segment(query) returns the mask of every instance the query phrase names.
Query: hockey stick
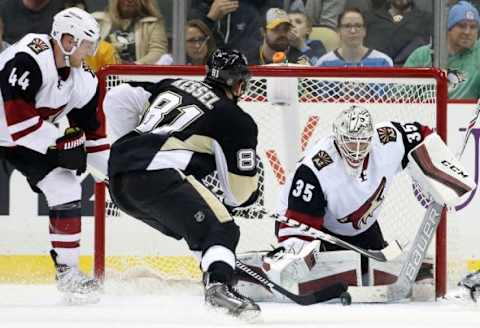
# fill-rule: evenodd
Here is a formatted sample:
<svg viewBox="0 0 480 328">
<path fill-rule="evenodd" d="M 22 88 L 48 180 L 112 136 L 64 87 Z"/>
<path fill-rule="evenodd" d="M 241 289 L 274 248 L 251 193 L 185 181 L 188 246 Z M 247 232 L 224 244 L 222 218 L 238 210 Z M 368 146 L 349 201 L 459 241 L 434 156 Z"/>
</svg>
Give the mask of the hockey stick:
<svg viewBox="0 0 480 328">
<path fill-rule="evenodd" d="M 247 265 L 237 259 L 236 262 L 236 268 L 252 279 L 264 286 L 281 294 L 296 303 L 305 306 L 327 301 L 336 298 L 340 298 L 342 304 L 346 305 L 350 304 L 351 300 L 350 294 L 347 292 L 348 286 L 344 283 L 339 282 L 331 284 L 331 285 L 311 294 L 303 295 L 298 295 L 290 292 L 272 281 L 262 273 L 259 273 L 253 270 Z"/>
<path fill-rule="evenodd" d="M 299 222 L 293 219 L 277 214 L 268 213 L 266 209 L 260 208 L 254 210 L 277 221 L 299 229 L 303 232 L 308 234 L 312 237 L 318 239 L 337 245 L 346 249 L 352 250 L 381 262 L 385 262 L 394 259 L 400 255 L 403 250 L 401 244 L 396 240 L 388 243 L 388 246 L 381 250 L 367 250 L 344 241 L 334 236 Z M 238 211 L 234 210 L 234 216 L 242 216 L 235 213 L 241 213 L 242 210 Z"/>
<path fill-rule="evenodd" d="M 480 116 L 480 98 L 476 103 L 475 107 L 475 111 L 474 115 L 467 125 L 465 136 L 463 142 L 462 147 L 457 156 L 458 160 L 462 157 L 472 131 L 474 126 L 475 126 L 479 116 Z"/>
<path fill-rule="evenodd" d="M 389 285 L 368 287 L 354 288 L 349 289 L 352 297 L 352 301 L 357 302 L 392 302 L 401 300 L 407 298 L 409 295 L 426 254 L 429 246 L 435 234 L 437 227 L 440 222 L 442 213 L 445 208 L 437 203 L 432 202 L 429 206 L 425 214 L 405 261 L 402 266 L 400 273 L 395 283 Z"/>
</svg>

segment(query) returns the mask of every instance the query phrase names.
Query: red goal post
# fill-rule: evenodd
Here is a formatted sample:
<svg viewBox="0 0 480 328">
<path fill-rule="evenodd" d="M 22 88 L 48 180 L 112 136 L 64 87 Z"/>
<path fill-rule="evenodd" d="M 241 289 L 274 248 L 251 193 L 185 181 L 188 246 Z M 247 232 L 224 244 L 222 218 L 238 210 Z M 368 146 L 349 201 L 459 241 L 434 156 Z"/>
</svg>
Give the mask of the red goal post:
<svg viewBox="0 0 480 328">
<path fill-rule="evenodd" d="M 303 149 L 308 148 L 308 142 L 317 138 L 331 130 L 331 122 L 339 108 L 343 108 L 348 104 L 360 104 L 372 109 L 374 120 L 417 120 L 435 127 L 438 134 L 446 141 L 447 131 L 447 82 L 445 74 L 441 70 L 425 68 L 328 68 L 294 67 L 286 66 L 251 66 L 252 78 L 249 89 L 239 104 L 254 117 L 259 127 L 259 150 L 263 165 L 264 175 L 262 206 L 273 209 L 271 204 L 278 193 L 278 188 Z M 205 73 L 204 67 L 195 66 L 110 65 L 98 72 L 100 91 L 100 105 L 109 88 L 124 81 L 156 81 L 162 78 L 182 77 L 200 79 Z M 97 182 L 95 194 L 95 242 L 94 269 L 96 277 L 104 279 L 106 267 L 106 256 L 109 256 L 108 243 L 105 239 L 109 226 L 105 214 L 105 189 L 103 184 Z M 446 293 L 447 283 L 447 229 L 444 217 L 437 232 L 434 248 L 435 258 L 435 294 L 440 297 Z M 392 209 L 386 209 L 392 213 L 407 216 L 416 216 L 412 207 L 420 207 L 410 198 L 400 205 L 392 205 Z M 293 98 L 286 97 L 288 104 L 272 104 L 271 100 L 275 100 L 292 90 Z M 403 198 L 403 194 L 412 193 L 402 184 L 396 195 L 385 198 Z M 266 220 L 257 220 L 252 235 L 264 233 L 256 228 Z M 246 241 L 246 246 L 254 251 L 259 243 Z M 280 148 L 284 149 L 290 154 L 283 154 Z M 397 213 L 404 210 L 405 214 Z M 405 232 L 406 236 L 412 232 Z M 402 223 L 407 226 L 411 223 Z"/>
</svg>

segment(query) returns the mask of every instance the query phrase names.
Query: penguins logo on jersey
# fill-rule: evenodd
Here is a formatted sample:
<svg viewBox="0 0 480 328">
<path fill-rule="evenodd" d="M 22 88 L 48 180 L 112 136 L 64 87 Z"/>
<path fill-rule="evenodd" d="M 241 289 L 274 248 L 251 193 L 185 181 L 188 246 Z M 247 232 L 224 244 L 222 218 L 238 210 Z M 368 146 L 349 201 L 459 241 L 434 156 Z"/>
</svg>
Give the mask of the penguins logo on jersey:
<svg viewBox="0 0 480 328">
<path fill-rule="evenodd" d="M 312 161 L 317 170 L 320 170 L 330 164 L 334 162 L 333 161 L 327 152 L 326 152 L 322 150 L 312 157 Z"/>
<path fill-rule="evenodd" d="M 34 38 L 27 46 L 34 52 L 37 54 L 38 54 L 48 49 L 49 49 L 49 45 L 39 38 Z"/>
<path fill-rule="evenodd" d="M 361 225 L 367 225 L 368 218 L 372 217 L 374 211 L 379 207 L 380 207 L 384 199 L 384 191 L 386 182 L 386 178 L 384 176 L 380 184 L 372 195 L 368 198 L 366 202 L 353 212 L 345 217 L 337 220 L 338 222 L 343 224 L 347 224 L 351 223 L 354 229 L 359 230 L 361 229 Z"/>
<path fill-rule="evenodd" d="M 389 127 L 382 127 L 377 129 L 377 132 L 379 136 L 380 142 L 383 144 L 387 144 L 390 142 L 394 142 L 397 140 L 397 136 L 396 132 L 393 128 Z"/>
<path fill-rule="evenodd" d="M 448 81 L 448 87 L 449 91 L 453 91 L 454 90 L 461 84 L 467 80 L 467 78 L 466 73 L 459 70 L 453 69 L 448 69 L 447 75 Z"/>
</svg>

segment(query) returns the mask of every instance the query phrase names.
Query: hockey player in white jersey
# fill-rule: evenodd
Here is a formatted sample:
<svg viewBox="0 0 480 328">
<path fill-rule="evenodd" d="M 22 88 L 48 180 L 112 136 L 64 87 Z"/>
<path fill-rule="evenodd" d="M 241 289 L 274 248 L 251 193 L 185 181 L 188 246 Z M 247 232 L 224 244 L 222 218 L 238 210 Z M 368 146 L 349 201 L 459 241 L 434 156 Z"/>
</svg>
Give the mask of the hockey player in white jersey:
<svg viewBox="0 0 480 328">
<path fill-rule="evenodd" d="M 340 113 L 333 123 L 333 133 L 312 146 L 304 155 L 287 181 L 280 196 L 279 214 L 325 232 L 358 247 L 370 250 L 381 250 L 387 245 L 377 220 L 386 194 L 396 174 L 405 169 L 408 163 L 407 155 L 411 150 L 422 142 L 432 131 L 429 127 L 416 123 L 382 122 L 374 125 L 369 110 L 359 106 L 351 106 Z M 303 278 L 300 267 L 295 265 L 295 261 L 313 253 L 344 250 L 342 247 L 322 241 L 315 240 L 311 235 L 300 229 L 277 223 L 276 234 L 281 247 L 254 264 L 268 269 L 266 273 L 274 281 L 289 289 Z M 359 255 L 351 251 L 344 251 L 333 256 L 323 253 L 325 262 L 332 259 L 334 263 L 341 256 L 345 256 L 345 261 L 357 261 L 357 276 L 361 276 L 360 266 L 365 271 L 367 258 L 362 257 L 361 266 Z M 266 294 L 258 291 L 262 288 L 253 288 L 240 277 L 239 290 L 252 298 L 259 300 Z M 256 261 L 252 254 L 246 254 L 241 260 L 250 264 Z M 339 279 L 342 275 L 331 275 Z"/>
<path fill-rule="evenodd" d="M 70 8 L 55 14 L 51 35 L 28 34 L 0 55 L 0 156 L 23 174 L 34 191 L 43 194 L 48 202 L 50 222 L 49 235 L 52 246 L 51 255 L 56 268 L 57 287 L 73 302 L 91 302 L 97 300 L 96 292 L 99 286 L 96 280 L 85 275 L 78 269 L 81 231 L 81 184 L 78 175 L 85 172 L 87 163 L 106 176 L 109 145 L 106 140 L 103 113 L 97 113 L 97 78 L 82 62 L 84 57 L 95 53 L 99 39 L 99 27 L 91 15 L 79 8 Z M 60 122 L 68 121 L 70 127 L 64 131 L 58 127 Z"/>
<path fill-rule="evenodd" d="M 396 174 L 402 171 L 408 164 L 407 156 L 410 150 L 422 142 L 425 137 L 432 132 L 430 128 L 417 123 L 382 122 L 374 125 L 369 111 L 363 107 L 352 106 L 340 113 L 333 123 L 333 134 L 321 140 L 308 151 L 298 165 L 286 185 L 281 196 L 279 212 L 288 217 L 325 231 L 352 244 L 366 249 L 377 250 L 386 247 L 377 219 L 385 196 Z M 282 246 L 299 250 L 306 242 L 311 241 L 311 237 L 293 228 L 280 224 L 277 231 L 278 240 Z M 339 249 L 334 245 L 323 243 L 322 248 L 329 250 Z"/>
</svg>

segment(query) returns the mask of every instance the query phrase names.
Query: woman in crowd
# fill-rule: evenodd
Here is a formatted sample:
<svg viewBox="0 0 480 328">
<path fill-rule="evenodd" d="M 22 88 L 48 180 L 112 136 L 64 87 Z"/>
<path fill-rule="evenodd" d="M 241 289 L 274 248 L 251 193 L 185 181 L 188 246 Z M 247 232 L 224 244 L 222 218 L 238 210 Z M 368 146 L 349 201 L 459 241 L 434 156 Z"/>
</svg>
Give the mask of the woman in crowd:
<svg viewBox="0 0 480 328">
<path fill-rule="evenodd" d="M 187 22 L 185 32 L 185 38 L 186 64 L 197 65 L 205 65 L 208 57 L 216 48 L 215 40 L 212 33 L 205 23 L 198 19 L 194 19 Z M 157 64 L 162 65 L 169 65 L 174 64 L 174 60 L 171 54 L 166 54 L 160 58 Z"/>
<path fill-rule="evenodd" d="M 363 13 L 357 8 L 347 8 L 338 18 L 338 32 L 340 40 L 340 47 L 324 55 L 317 61 L 316 66 L 328 66 L 332 67 L 353 66 L 365 66 L 376 67 L 393 66 L 392 59 L 385 54 L 377 50 L 368 48 L 363 44 L 367 33 L 365 25 L 365 19 Z"/>
<path fill-rule="evenodd" d="M 106 12 L 97 12 L 92 15 L 99 21 L 101 32 L 101 36 L 113 44 L 117 51 L 122 63 L 152 64 L 156 63 L 159 59 L 167 50 L 167 40 L 164 20 L 158 8 L 155 0 L 110 0 Z"/>
</svg>

